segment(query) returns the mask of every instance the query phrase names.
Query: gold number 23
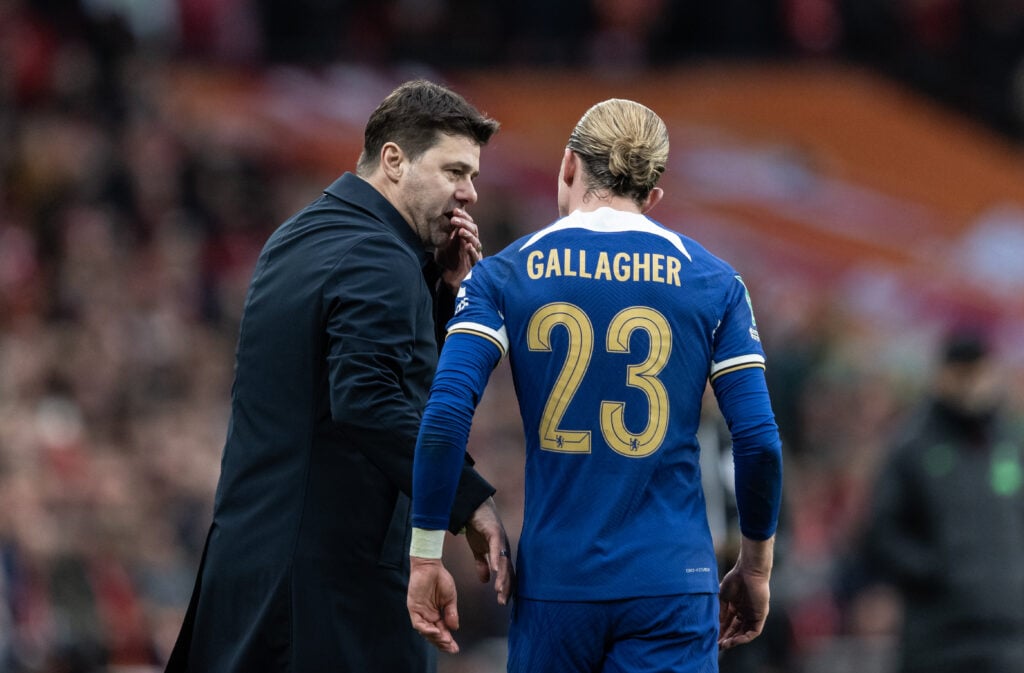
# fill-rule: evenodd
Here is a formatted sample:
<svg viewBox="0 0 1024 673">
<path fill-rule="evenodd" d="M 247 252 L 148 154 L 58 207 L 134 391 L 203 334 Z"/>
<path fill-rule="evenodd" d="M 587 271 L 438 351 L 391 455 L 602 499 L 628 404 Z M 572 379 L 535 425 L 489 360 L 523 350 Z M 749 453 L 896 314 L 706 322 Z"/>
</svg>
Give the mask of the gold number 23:
<svg viewBox="0 0 1024 673">
<path fill-rule="evenodd" d="M 650 307 L 630 307 L 619 312 L 610 322 L 607 333 L 606 350 L 611 353 L 630 353 L 630 337 L 636 329 L 648 333 L 649 349 L 644 362 L 627 366 L 626 385 L 642 390 L 648 401 L 647 425 L 638 433 L 626 428 L 624 418 L 625 403 L 620 401 L 602 401 L 600 407 L 600 427 L 605 441 L 616 452 L 629 457 L 645 457 L 657 451 L 664 440 L 668 428 L 669 404 L 667 389 L 657 377 L 669 360 L 672 346 L 672 335 L 668 322 L 662 314 Z M 545 305 L 533 313 L 527 329 L 527 344 L 531 351 L 552 351 L 550 336 L 556 325 L 564 328 L 568 335 L 568 347 L 564 363 L 547 400 L 539 428 L 540 447 L 546 450 L 575 453 L 589 453 L 591 449 L 591 434 L 589 430 L 567 430 L 559 426 L 588 369 L 594 348 L 594 329 L 586 313 L 574 304 L 559 302 Z"/>
</svg>

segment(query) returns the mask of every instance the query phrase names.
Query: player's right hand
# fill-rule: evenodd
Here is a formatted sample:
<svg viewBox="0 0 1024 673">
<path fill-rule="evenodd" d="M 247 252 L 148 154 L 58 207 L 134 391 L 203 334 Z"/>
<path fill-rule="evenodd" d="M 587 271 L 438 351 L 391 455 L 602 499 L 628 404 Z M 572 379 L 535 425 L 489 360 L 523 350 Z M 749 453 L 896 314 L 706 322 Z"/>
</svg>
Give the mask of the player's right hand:
<svg viewBox="0 0 1024 673">
<path fill-rule="evenodd" d="M 430 642 L 442 651 L 454 654 L 459 652 L 459 648 L 452 634 L 459 626 L 456 588 L 452 576 L 444 567 L 440 559 L 428 559 L 410 556 L 410 577 L 407 595 L 407 604 L 412 626 Z"/>
</svg>

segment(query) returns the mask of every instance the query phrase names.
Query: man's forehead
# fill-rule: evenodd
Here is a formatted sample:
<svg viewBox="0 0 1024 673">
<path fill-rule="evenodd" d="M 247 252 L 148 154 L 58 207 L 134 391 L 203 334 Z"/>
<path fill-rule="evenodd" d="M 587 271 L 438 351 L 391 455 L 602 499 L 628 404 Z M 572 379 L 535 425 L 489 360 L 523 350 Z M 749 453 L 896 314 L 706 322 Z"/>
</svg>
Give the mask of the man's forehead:
<svg viewBox="0 0 1024 673">
<path fill-rule="evenodd" d="M 480 145 L 470 137 L 461 135 L 439 134 L 438 141 L 424 154 L 430 154 L 445 161 L 463 162 L 470 166 L 475 168 L 479 162 L 480 150 Z"/>
</svg>

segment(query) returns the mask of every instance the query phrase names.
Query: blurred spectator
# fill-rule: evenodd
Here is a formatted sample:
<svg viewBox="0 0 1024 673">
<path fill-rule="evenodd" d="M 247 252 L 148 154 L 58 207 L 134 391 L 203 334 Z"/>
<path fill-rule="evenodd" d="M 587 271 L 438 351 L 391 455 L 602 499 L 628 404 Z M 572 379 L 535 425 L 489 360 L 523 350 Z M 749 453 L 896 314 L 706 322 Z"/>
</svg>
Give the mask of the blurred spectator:
<svg viewBox="0 0 1024 673">
<path fill-rule="evenodd" d="M 904 605 L 900 673 L 1016 673 L 1024 670 L 1024 435 L 1004 417 L 1000 364 L 978 333 L 956 331 L 946 342 L 928 399 L 899 438 L 877 482 L 864 547 L 865 570 L 870 578 L 889 583 L 897 589 Z"/>
</svg>

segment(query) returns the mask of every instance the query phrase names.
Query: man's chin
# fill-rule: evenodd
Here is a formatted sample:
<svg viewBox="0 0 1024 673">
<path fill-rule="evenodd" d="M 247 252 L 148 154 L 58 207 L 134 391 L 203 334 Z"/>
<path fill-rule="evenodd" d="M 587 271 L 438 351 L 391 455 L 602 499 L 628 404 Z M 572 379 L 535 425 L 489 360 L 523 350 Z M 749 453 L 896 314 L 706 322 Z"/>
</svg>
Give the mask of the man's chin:
<svg viewBox="0 0 1024 673">
<path fill-rule="evenodd" d="M 447 226 L 442 228 L 437 229 L 432 232 L 428 246 L 437 249 L 445 248 L 452 243 L 452 230 L 450 226 Z"/>
</svg>

